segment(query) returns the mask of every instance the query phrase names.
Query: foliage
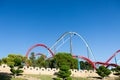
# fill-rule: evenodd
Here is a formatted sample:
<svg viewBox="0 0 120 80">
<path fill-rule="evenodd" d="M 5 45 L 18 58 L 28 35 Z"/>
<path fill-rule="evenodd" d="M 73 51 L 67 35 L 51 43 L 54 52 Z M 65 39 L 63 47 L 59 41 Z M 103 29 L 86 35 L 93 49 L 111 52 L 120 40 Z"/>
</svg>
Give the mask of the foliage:
<svg viewBox="0 0 120 80">
<path fill-rule="evenodd" d="M 55 55 L 53 61 L 56 61 L 56 64 L 58 68 L 60 68 L 59 72 L 57 74 L 58 78 L 62 78 L 64 80 L 64 79 L 67 80 L 71 80 L 70 76 L 71 74 L 70 67 L 73 68 L 76 66 L 73 67 L 73 61 L 74 63 L 75 59 L 73 59 L 71 55 L 66 53 L 59 53 Z"/>
<path fill-rule="evenodd" d="M 35 55 L 34 52 L 32 52 L 29 58 L 31 62 L 31 66 L 33 67 L 37 66 L 36 65 Z"/>
<path fill-rule="evenodd" d="M 62 64 L 64 64 L 68 66 L 70 66 L 71 69 L 77 69 L 78 67 L 78 60 L 73 58 L 71 54 L 67 53 L 58 53 L 54 56 L 53 60 L 53 62 L 54 60 L 56 65 L 54 66 L 60 68 Z"/>
<path fill-rule="evenodd" d="M 23 71 L 19 69 L 23 68 L 23 62 L 25 62 L 26 58 L 23 56 L 15 54 L 9 54 L 8 57 L 4 58 L 2 58 L 2 63 L 7 64 L 9 67 L 10 65 L 10 70 L 13 74 L 14 76 L 19 74 L 23 72 Z"/>
<path fill-rule="evenodd" d="M 96 73 L 103 78 L 110 75 L 111 71 L 104 66 L 100 66 L 97 70 L 96 68 Z"/>
<path fill-rule="evenodd" d="M 56 54 L 53 58 L 49 59 L 46 59 L 45 61 L 45 57 L 46 56 L 42 55 L 39 57 L 35 58 L 34 54 L 35 56 L 34 52 L 32 52 L 30 58 L 29 56 L 29 60 L 27 60 L 27 64 L 28 62 L 29 66 L 38 67 L 42 68 L 40 67 L 51 68 L 61 68 L 59 67 L 63 64 L 67 64 L 66 65 L 70 66 L 71 69 L 77 69 L 78 67 L 78 63 L 77 59 L 72 58 L 72 55 L 67 53 L 60 53 Z"/>
<path fill-rule="evenodd" d="M 63 80 L 68 78 L 68 76 L 69 78 L 71 74 L 70 67 L 66 65 L 61 65 L 60 70 L 57 74 L 58 77 L 63 79 Z"/>
<path fill-rule="evenodd" d="M 2 58 L 2 62 L 3 64 L 7 64 L 7 58 Z"/>
<path fill-rule="evenodd" d="M 28 66 L 32 66 L 32 63 L 30 59 L 26 59 L 25 64 Z"/>
<path fill-rule="evenodd" d="M 26 62 L 30 65 L 28 66 L 37 67 L 41 67 L 39 68 L 43 67 L 46 67 L 46 62 L 45 57 L 46 56 L 42 55 L 36 59 L 35 56 L 34 52 L 32 52 L 30 58 L 29 56 L 29 60 Z"/>
<path fill-rule="evenodd" d="M 14 62 L 15 58 L 20 58 L 22 64 L 23 63 L 24 63 L 26 59 L 27 58 L 21 55 L 13 54 L 9 54 L 6 58 L 2 58 L 2 63 L 5 64 L 10 65 L 8 66 L 12 65 L 16 65 L 16 61 L 15 60 Z"/>
<path fill-rule="evenodd" d="M 110 70 L 114 71 L 114 75 L 116 75 L 120 76 L 120 66 L 118 66 Z"/>
<path fill-rule="evenodd" d="M 20 70 L 20 68 L 23 68 L 21 57 L 20 59 L 19 57 L 17 58 L 18 57 L 14 58 L 14 62 L 15 64 L 14 65 L 10 65 L 11 70 L 10 68 L 10 70 L 13 74 L 15 76 L 21 73 L 23 73 L 23 70 Z"/>
<path fill-rule="evenodd" d="M 45 57 L 46 56 L 42 55 L 36 59 L 36 66 L 41 67 L 46 67 L 46 64 Z"/>
<path fill-rule="evenodd" d="M 61 78 L 58 78 L 58 77 L 53 80 L 61 80 Z"/>
<path fill-rule="evenodd" d="M 65 80 L 72 80 L 72 78 L 71 77 L 67 77 L 67 79 Z"/>
<path fill-rule="evenodd" d="M 86 61 L 84 62 L 85 61 L 80 61 L 80 66 L 81 70 L 93 70 L 93 68 L 91 64 Z"/>
<path fill-rule="evenodd" d="M 56 63 L 57 62 L 53 59 L 50 59 L 46 60 L 46 66 L 50 68 L 57 68 Z"/>
<path fill-rule="evenodd" d="M 14 69 L 16 68 L 11 68 L 10 70 L 13 74 L 14 76 L 19 74 L 24 72 L 22 71 L 24 70 Z"/>
</svg>

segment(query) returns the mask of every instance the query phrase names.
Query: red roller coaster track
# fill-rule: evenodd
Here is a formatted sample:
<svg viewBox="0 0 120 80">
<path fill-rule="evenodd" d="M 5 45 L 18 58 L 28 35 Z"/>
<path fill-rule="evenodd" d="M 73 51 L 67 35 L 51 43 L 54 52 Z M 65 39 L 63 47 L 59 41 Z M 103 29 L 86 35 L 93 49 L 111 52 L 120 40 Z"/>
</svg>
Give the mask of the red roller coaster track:
<svg viewBox="0 0 120 80">
<path fill-rule="evenodd" d="M 45 59 L 46 58 L 48 57 L 42 53 L 38 53 L 33 56 L 43 55 Z"/>
<path fill-rule="evenodd" d="M 115 67 L 119 65 L 112 63 L 109 62 L 119 53 L 120 53 L 120 50 L 118 50 L 105 62 L 94 62 L 94 64 L 100 64 L 108 67 L 109 66 L 114 66 Z"/>
<path fill-rule="evenodd" d="M 28 57 L 28 56 L 31 50 L 36 47 L 41 46 L 47 49 L 48 49 L 48 50 L 52 56 L 53 58 L 54 54 L 46 45 L 42 44 L 37 44 L 35 45 L 34 45 L 30 48 L 29 49 L 26 54 L 27 59 Z M 73 56 L 73 58 L 80 58 L 84 60 L 85 60 L 91 64 L 94 69 L 96 69 L 96 67 L 95 67 L 93 62 L 89 59 L 85 57 L 81 56 Z M 44 55 L 42 53 L 38 53 L 40 54 L 36 54 L 39 55 Z"/>
<path fill-rule="evenodd" d="M 119 65 L 112 63 L 109 62 L 119 53 L 120 53 L 120 50 L 119 50 L 117 51 L 105 62 L 94 62 L 87 58 L 83 56 L 79 56 L 73 55 L 72 54 L 73 58 L 80 58 L 87 61 L 87 62 L 91 64 L 94 69 L 96 69 L 96 66 L 94 65 L 99 64 L 106 66 L 106 67 L 110 66 L 114 66 L 115 67 Z M 36 44 L 34 45 L 30 48 L 29 49 L 26 54 L 27 59 L 30 52 L 33 48 L 38 47 L 40 46 L 45 48 L 49 51 L 53 58 L 54 54 L 51 49 L 46 46 L 45 44 Z M 38 53 L 40 54 L 36 54 L 39 55 L 44 55 L 42 53 Z"/>
<path fill-rule="evenodd" d="M 85 57 L 81 56 L 76 56 L 74 55 L 71 57 L 75 58 L 79 58 L 85 60 L 92 65 L 92 66 L 95 70 L 96 68 L 93 62 L 89 59 Z"/>
<path fill-rule="evenodd" d="M 107 67 L 111 66 L 115 67 L 119 65 L 112 63 L 98 62 L 92 62 L 96 65 L 96 64 L 100 64 L 103 65 Z"/>
<path fill-rule="evenodd" d="M 109 63 L 119 52 L 120 54 L 120 50 L 117 50 L 106 62 L 104 63 Z"/>
<path fill-rule="evenodd" d="M 29 49 L 26 54 L 27 59 L 28 57 L 28 56 L 31 50 L 36 47 L 40 46 L 45 48 L 49 51 L 52 56 L 54 56 L 54 54 L 46 45 L 42 44 L 36 44 L 34 45 L 30 48 Z"/>
</svg>

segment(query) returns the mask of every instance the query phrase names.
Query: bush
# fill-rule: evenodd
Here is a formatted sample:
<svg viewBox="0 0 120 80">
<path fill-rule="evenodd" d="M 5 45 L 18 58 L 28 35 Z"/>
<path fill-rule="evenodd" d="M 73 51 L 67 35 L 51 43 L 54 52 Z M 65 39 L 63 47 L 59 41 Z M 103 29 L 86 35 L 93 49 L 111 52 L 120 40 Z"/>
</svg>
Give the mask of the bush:
<svg viewBox="0 0 120 80">
<path fill-rule="evenodd" d="M 69 70 L 70 68 L 66 65 L 61 65 L 60 70 L 57 75 L 58 75 L 58 77 L 65 79 L 71 75 L 71 71 Z"/>
<path fill-rule="evenodd" d="M 96 73 L 103 78 L 110 75 L 111 71 L 105 67 L 103 66 L 101 66 L 97 69 L 96 70 L 97 72 Z"/>
<path fill-rule="evenodd" d="M 20 70 L 20 68 L 23 68 L 22 61 L 20 58 L 15 58 L 14 60 L 15 64 L 14 65 L 10 65 L 10 69 L 11 67 L 10 71 L 13 73 L 14 77 L 19 74 L 24 72 L 22 71 L 24 70 Z"/>
<path fill-rule="evenodd" d="M 61 52 L 59 53 L 57 53 L 53 58 L 53 65 L 55 62 L 55 65 L 54 66 L 58 68 L 59 68 L 64 64 L 70 67 L 70 69 L 78 69 L 78 60 L 73 58 L 71 54 L 67 53 L 62 52 L 64 53 Z"/>
</svg>

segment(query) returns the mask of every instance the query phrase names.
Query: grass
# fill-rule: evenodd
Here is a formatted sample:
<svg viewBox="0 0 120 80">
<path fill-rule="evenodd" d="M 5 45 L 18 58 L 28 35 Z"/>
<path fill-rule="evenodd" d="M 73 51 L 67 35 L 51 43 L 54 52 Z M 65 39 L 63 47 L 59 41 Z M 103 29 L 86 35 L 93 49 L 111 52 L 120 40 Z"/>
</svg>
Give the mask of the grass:
<svg viewBox="0 0 120 80">
<path fill-rule="evenodd" d="M 12 75 L 5 73 L 0 73 L 0 80 L 25 80 L 27 79 L 19 78 L 13 78 Z M 43 80 L 53 80 L 54 77 L 55 79 L 55 76 L 45 75 L 24 75 L 27 77 L 32 77 Z M 73 76 L 72 80 L 89 80 L 87 78 L 83 78 L 77 77 L 78 78 L 74 77 Z"/>
<path fill-rule="evenodd" d="M 29 79 L 25 79 L 23 78 L 29 77 L 38 78 L 36 79 L 45 80 L 53 80 L 54 77 L 55 79 L 55 76 L 45 75 L 23 75 L 26 77 L 21 77 L 13 78 L 12 75 L 5 73 L 0 73 L 0 80 L 27 80 Z M 100 80 L 102 79 L 94 78 L 95 79 L 90 78 L 86 78 L 76 77 L 72 77 L 72 80 Z M 112 78 L 113 77 L 109 77 L 104 80 L 120 80 L 120 77 Z"/>
<path fill-rule="evenodd" d="M 53 80 L 51 79 L 55 76 L 45 75 L 27 75 L 25 76 L 32 77 L 43 80 Z"/>
<path fill-rule="evenodd" d="M 43 80 L 53 80 L 54 77 L 55 79 L 55 76 L 45 75 L 27 75 L 25 76 L 33 77 Z M 90 80 L 86 78 L 76 77 L 72 77 L 72 80 Z"/>
<path fill-rule="evenodd" d="M 43 80 L 53 80 L 54 77 L 55 79 L 55 76 L 45 75 L 26 75 L 24 76 L 31 77 L 32 77 Z M 98 77 L 88 78 L 76 77 L 72 77 L 72 80 L 103 80 L 99 78 Z M 119 77 L 113 78 L 115 77 L 109 77 L 104 80 L 120 80 L 120 78 Z"/>
<path fill-rule="evenodd" d="M 13 78 L 10 80 L 24 80 L 26 79 L 18 78 Z"/>
<path fill-rule="evenodd" d="M 90 80 L 86 78 L 76 77 L 72 77 L 72 80 Z"/>
</svg>

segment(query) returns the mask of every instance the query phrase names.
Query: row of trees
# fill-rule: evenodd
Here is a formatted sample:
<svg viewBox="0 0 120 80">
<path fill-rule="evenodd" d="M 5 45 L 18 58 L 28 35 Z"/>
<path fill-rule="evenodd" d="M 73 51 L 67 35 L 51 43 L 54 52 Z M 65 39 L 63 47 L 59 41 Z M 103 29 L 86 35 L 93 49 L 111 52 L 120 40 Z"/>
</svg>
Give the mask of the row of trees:
<svg viewBox="0 0 120 80">
<path fill-rule="evenodd" d="M 78 69 L 78 60 L 72 57 L 72 55 L 67 53 L 60 53 L 56 54 L 53 58 L 49 59 L 45 59 L 47 58 L 43 55 L 39 56 L 40 57 L 35 57 L 35 54 L 32 52 L 28 60 L 26 57 L 19 55 L 13 54 L 9 54 L 6 58 L 2 58 L 2 60 L 0 60 L 0 63 L 3 64 L 8 64 L 6 65 L 10 66 L 11 70 L 10 68 L 11 72 L 15 75 L 19 75 L 18 74 L 23 72 L 21 69 L 23 66 L 24 65 L 36 67 L 40 67 L 51 68 L 59 68 L 60 70 L 60 72 L 58 72 L 57 76 L 61 78 L 67 79 L 68 78 L 70 79 L 71 71 L 70 73 L 69 69 Z M 89 63 L 86 62 L 80 62 L 81 66 L 82 64 L 81 69 L 86 69 L 89 67 L 83 67 L 87 64 Z M 63 74 L 64 73 L 66 74 Z"/>
<path fill-rule="evenodd" d="M 30 60 L 29 65 L 29 66 L 38 67 L 53 68 L 60 68 L 61 64 L 66 63 L 66 65 L 70 66 L 70 69 L 78 69 L 78 64 L 78 60 L 74 58 L 72 58 L 72 55 L 67 53 L 57 53 L 53 58 L 49 59 L 44 59 L 46 58 L 45 55 L 41 55 L 41 56 L 36 58 L 34 55 L 35 55 L 34 52 L 32 52 L 29 59 Z M 83 70 L 93 70 L 92 65 L 91 67 L 91 63 L 90 65 L 87 61 L 81 61 L 79 62 L 80 64 L 80 69 Z"/>
<path fill-rule="evenodd" d="M 31 55 L 28 60 L 26 57 L 19 55 L 13 54 L 9 54 L 6 58 L 2 58 L 2 60 L 0 60 L 0 63 L 3 64 L 8 64 L 6 65 L 10 66 L 11 69 L 10 70 L 13 74 L 15 76 L 23 72 L 21 69 L 21 67 L 22 69 L 24 65 L 36 67 L 46 67 L 55 68 L 59 68 L 60 70 L 56 75 L 59 77 L 55 79 L 58 80 L 64 79 L 68 80 L 71 80 L 70 75 L 71 75 L 70 68 L 73 69 L 77 69 L 77 59 L 72 58 L 72 55 L 70 54 L 64 53 L 60 53 L 56 54 L 53 58 L 49 59 L 45 59 L 45 56 L 43 55 L 39 56 L 41 57 L 35 58 L 34 53 L 31 53 Z"/>
<path fill-rule="evenodd" d="M 15 75 L 13 76 L 19 75 L 17 74 L 24 72 L 21 69 L 24 65 L 36 67 L 54 68 L 59 68 L 60 70 L 56 75 L 59 77 L 55 79 L 58 80 L 64 79 L 68 80 L 71 80 L 70 76 L 71 74 L 70 69 L 78 69 L 78 60 L 72 57 L 72 55 L 67 53 L 60 53 L 56 54 L 53 58 L 49 59 L 45 59 L 47 58 L 43 55 L 40 56 L 36 58 L 34 53 L 31 53 L 31 54 L 28 60 L 26 57 L 19 55 L 13 54 L 9 54 L 6 58 L 2 58 L 0 61 L 0 64 L 4 64 L 3 63 L 8 65 L 8 67 L 9 65 L 11 69 L 9 70 Z M 105 66 L 101 66 L 97 69 L 96 70 L 98 75 L 99 75 L 103 78 L 107 76 L 111 73 L 111 70 L 107 69 Z M 80 66 L 82 70 L 93 70 L 92 66 L 87 62 L 85 61 L 80 61 Z M 114 74 L 120 75 L 120 68 L 119 66 L 117 67 L 112 69 L 112 71 L 113 71 L 117 72 Z"/>
<path fill-rule="evenodd" d="M 34 55 L 36 54 L 32 53 L 31 54 L 31 55 L 29 59 L 30 59 L 30 61 L 29 65 L 35 67 L 39 67 L 52 68 L 60 68 L 62 63 L 63 65 L 64 63 L 69 66 L 70 66 L 71 69 L 77 69 L 78 68 L 78 64 L 77 59 L 72 58 L 72 55 L 70 54 L 64 53 L 60 53 L 56 54 L 53 58 L 45 59 L 45 57 L 46 56 L 42 55 L 39 57 L 37 57 L 37 60 Z"/>
<path fill-rule="evenodd" d="M 56 54 L 53 58 L 47 59 L 46 58 L 44 55 L 42 55 L 36 58 L 34 52 L 32 52 L 28 60 L 26 57 L 25 57 L 21 55 L 11 54 L 9 54 L 6 58 L 2 58 L 2 60 L 0 60 L 0 64 L 6 64 L 10 66 L 10 65 L 14 65 L 15 64 L 14 59 L 16 58 L 20 59 L 23 65 L 25 65 L 35 67 L 39 67 L 42 68 L 40 67 L 51 68 L 60 68 L 61 64 L 66 63 L 66 65 L 70 66 L 70 69 L 78 69 L 78 60 L 74 58 L 72 58 L 72 55 L 67 53 L 60 53 Z M 80 64 L 80 69 L 83 70 L 93 70 L 92 65 L 85 61 L 81 61 L 79 62 Z"/>
</svg>

